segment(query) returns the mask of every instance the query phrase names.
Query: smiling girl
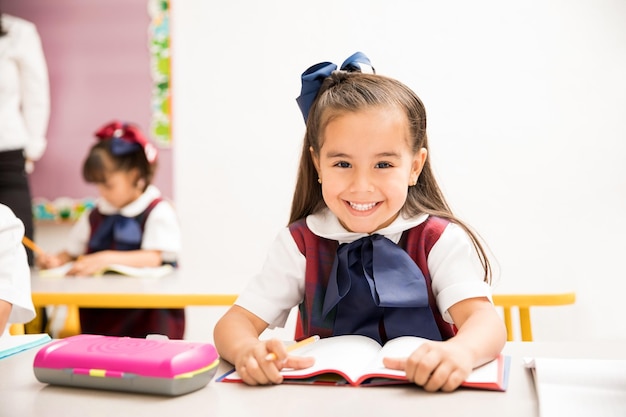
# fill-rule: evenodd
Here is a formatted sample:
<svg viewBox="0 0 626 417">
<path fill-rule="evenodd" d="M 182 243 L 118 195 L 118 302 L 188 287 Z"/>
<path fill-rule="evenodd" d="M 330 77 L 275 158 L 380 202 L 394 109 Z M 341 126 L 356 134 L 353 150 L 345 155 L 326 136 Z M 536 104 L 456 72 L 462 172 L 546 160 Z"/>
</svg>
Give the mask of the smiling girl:
<svg viewBox="0 0 626 417">
<path fill-rule="evenodd" d="M 506 341 L 505 327 L 491 300 L 491 267 L 478 237 L 451 212 L 433 175 L 428 155 L 425 108 L 419 98 L 405 85 L 393 79 L 365 72 L 373 72 L 369 59 L 360 52 L 346 60 L 338 72 L 334 63 L 321 63 L 310 67 L 302 76 L 302 94 L 297 100 L 306 122 L 306 129 L 289 225 L 278 236 L 261 271 L 216 325 L 215 342 L 221 356 L 235 365 L 237 371 L 248 384 L 282 383 L 280 372 L 283 367 L 300 368 L 311 366 L 313 358 L 289 356 L 280 340 L 259 340 L 258 336 L 266 329 L 284 325 L 291 309 L 299 306 L 299 319 L 296 331 L 296 339 L 317 334 L 324 337 L 348 334 L 366 335 L 382 343 L 399 336 L 412 335 L 430 339 L 407 358 L 384 358 L 385 366 L 405 371 L 408 379 L 430 391 L 453 391 L 464 381 L 473 369 L 497 357 Z M 276 360 L 266 360 L 268 353 L 274 353 Z"/>
</svg>

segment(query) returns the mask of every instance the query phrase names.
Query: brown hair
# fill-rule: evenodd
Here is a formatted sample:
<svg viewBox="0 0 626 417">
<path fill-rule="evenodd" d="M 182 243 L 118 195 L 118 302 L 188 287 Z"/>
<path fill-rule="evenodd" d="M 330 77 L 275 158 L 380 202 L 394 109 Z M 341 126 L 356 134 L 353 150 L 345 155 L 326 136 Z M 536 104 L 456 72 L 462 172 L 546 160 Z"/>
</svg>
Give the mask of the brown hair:
<svg viewBox="0 0 626 417">
<path fill-rule="evenodd" d="M 335 71 L 325 79 L 315 100 L 309 111 L 291 210 L 289 224 L 319 211 L 326 207 L 318 180 L 318 175 L 311 156 L 310 147 L 318 156 L 323 143 L 325 128 L 331 120 L 346 112 L 357 112 L 366 108 L 379 107 L 391 107 L 400 109 L 407 115 L 412 151 L 417 152 L 422 148 L 428 149 L 428 142 L 426 132 L 426 114 L 424 105 L 416 94 L 404 84 L 396 80 L 385 76 L 355 72 Z M 416 185 L 409 188 L 407 198 L 402 211 L 405 215 L 412 216 L 424 213 L 448 219 L 463 228 L 469 235 L 477 252 L 485 271 L 485 282 L 491 282 L 492 270 L 488 257 L 476 233 L 460 220 L 454 216 L 434 176 L 428 154 Z"/>
<path fill-rule="evenodd" d="M 123 155 L 114 155 L 111 149 L 112 145 L 112 140 L 111 139 L 100 140 L 92 146 L 83 164 L 83 177 L 86 182 L 91 183 L 104 183 L 106 180 L 107 173 L 117 171 L 129 172 L 133 169 L 137 169 L 139 173 L 137 180 L 142 179 L 145 181 L 144 191 L 151 182 L 154 176 L 156 169 L 156 162 L 150 164 L 147 159 L 143 148 L 138 146 L 137 151 L 128 153 Z"/>
</svg>

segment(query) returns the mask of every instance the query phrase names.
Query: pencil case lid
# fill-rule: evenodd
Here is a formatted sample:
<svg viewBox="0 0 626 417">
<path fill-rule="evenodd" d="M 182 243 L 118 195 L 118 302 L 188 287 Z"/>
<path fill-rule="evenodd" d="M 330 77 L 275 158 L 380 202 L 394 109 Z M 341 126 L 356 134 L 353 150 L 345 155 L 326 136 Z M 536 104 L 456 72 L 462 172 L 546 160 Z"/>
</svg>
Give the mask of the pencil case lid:
<svg viewBox="0 0 626 417">
<path fill-rule="evenodd" d="M 176 378 L 187 377 L 217 365 L 219 357 L 213 344 L 178 340 L 149 339 L 93 335 L 84 334 L 54 341 L 41 348 L 37 353 L 34 360 L 34 368 L 42 368 L 54 370 L 65 370 L 77 373 L 83 372 L 93 374 L 94 370 L 102 372 L 104 376 L 116 376 L 127 374 L 143 377 L 164 378 Z"/>
</svg>

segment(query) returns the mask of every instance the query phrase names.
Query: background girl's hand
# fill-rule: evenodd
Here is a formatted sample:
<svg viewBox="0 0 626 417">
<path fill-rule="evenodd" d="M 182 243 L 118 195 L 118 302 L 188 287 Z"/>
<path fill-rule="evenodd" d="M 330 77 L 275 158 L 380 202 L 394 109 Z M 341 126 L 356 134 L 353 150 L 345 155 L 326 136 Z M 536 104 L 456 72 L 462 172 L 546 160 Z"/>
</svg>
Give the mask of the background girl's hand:
<svg viewBox="0 0 626 417">
<path fill-rule="evenodd" d="M 241 350 L 241 354 L 237 358 L 235 362 L 235 366 L 238 373 L 246 384 L 253 385 L 280 384 L 283 380 L 280 370 L 286 367 L 296 369 L 301 369 L 312 366 L 314 362 L 314 358 L 310 357 L 288 356 L 285 347 L 281 341 L 277 339 L 260 341 Z M 276 358 L 267 357 L 273 353 Z"/>
<path fill-rule="evenodd" d="M 440 390 L 448 392 L 455 390 L 464 382 L 473 370 L 473 358 L 468 349 L 451 340 L 444 342 L 431 341 L 423 344 L 407 358 L 384 358 L 383 363 L 389 369 L 404 370 L 409 381 L 421 386 L 428 391 L 436 391 Z"/>
<path fill-rule="evenodd" d="M 47 269 L 59 267 L 65 263 L 63 259 L 60 256 L 43 253 L 37 255 L 35 260 L 36 266 L 42 269 Z"/>
<path fill-rule="evenodd" d="M 71 269 L 67 273 L 67 275 L 80 276 L 91 276 L 99 273 L 111 263 L 108 254 L 108 250 L 87 255 L 83 255 L 76 259 Z"/>
</svg>

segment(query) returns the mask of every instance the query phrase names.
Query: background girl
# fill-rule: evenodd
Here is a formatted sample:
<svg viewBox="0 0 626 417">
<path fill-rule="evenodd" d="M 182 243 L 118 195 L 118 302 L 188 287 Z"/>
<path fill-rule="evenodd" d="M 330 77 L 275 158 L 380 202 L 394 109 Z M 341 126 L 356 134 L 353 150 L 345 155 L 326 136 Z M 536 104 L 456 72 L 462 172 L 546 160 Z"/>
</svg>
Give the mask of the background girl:
<svg viewBox="0 0 626 417">
<path fill-rule="evenodd" d="M 54 256 L 37 256 L 37 264 L 43 268 L 56 267 L 71 261 L 75 261 L 68 274 L 84 276 L 93 274 L 112 264 L 121 264 L 136 267 L 153 267 L 165 264 L 175 265 L 181 245 L 178 221 L 172 206 L 162 198 L 159 189 L 150 184 L 156 168 L 157 150 L 135 125 L 114 121 L 104 126 L 96 132 L 97 142 L 90 150 L 83 167 L 83 177 L 87 182 L 96 184 L 100 195 L 96 208 L 83 214 L 71 231 L 64 251 Z M 119 336 L 143 337 L 151 333 L 164 334 L 171 338 L 183 338 L 185 321 L 183 309 L 94 309 L 80 308 L 81 332 Z"/>
<path fill-rule="evenodd" d="M 425 109 L 419 98 L 407 87 L 398 81 L 374 74 L 368 58 L 359 52 L 346 60 L 338 72 L 334 63 L 321 63 L 309 68 L 302 76 L 303 86 L 298 102 L 307 125 L 289 223 L 272 246 L 264 268 L 215 326 L 215 342 L 222 358 L 235 364 L 238 373 L 249 384 L 281 383 L 281 367 L 301 368 L 311 365 L 313 358 L 288 356 L 280 340 L 259 341 L 258 336 L 268 327 L 283 326 L 293 306 L 299 305 L 299 320 L 295 338 L 318 334 L 323 337 L 345 334 L 362 334 L 383 342 L 402 335 L 420 336 L 431 339 L 406 358 L 385 358 L 385 366 L 406 371 L 407 378 L 428 390 L 455 390 L 474 368 L 495 358 L 504 346 L 506 336 L 503 322 L 490 300 L 491 268 L 485 252 L 475 234 L 451 212 L 433 175 L 428 156 Z M 268 353 L 274 353 L 278 359 L 267 361 Z"/>
</svg>

